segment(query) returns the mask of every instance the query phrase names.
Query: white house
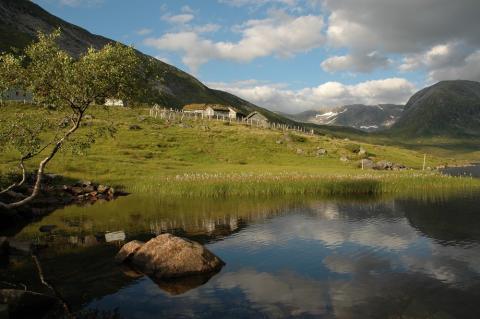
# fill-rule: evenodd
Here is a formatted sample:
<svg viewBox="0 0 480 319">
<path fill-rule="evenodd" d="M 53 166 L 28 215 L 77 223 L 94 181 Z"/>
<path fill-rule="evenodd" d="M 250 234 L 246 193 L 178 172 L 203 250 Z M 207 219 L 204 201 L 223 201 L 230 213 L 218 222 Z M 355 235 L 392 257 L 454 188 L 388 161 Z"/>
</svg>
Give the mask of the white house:
<svg viewBox="0 0 480 319">
<path fill-rule="evenodd" d="M 107 106 L 120 106 L 122 107 L 127 106 L 127 103 L 124 101 L 120 99 L 116 99 L 110 98 L 108 99 L 106 99 L 105 104 Z"/>
<path fill-rule="evenodd" d="M 12 89 L 5 91 L 1 98 L 6 101 L 14 101 L 27 103 L 28 102 L 32 102 L 33 100 L 33 96 L 32 94 L 21 89 Z"/>
</svg>

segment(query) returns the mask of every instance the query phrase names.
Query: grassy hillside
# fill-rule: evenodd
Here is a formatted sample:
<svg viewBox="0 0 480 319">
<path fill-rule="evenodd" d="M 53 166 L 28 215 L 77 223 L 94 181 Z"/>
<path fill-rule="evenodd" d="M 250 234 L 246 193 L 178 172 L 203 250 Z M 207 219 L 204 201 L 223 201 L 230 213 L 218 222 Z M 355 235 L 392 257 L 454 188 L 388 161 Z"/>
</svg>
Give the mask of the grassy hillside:
<svg viewBox="0 0 480 319">
<path fill-rule="evenodd" d="M 114 40 L 90 33 L 86 30 L 65 21 L 49 13 L 33 2 L 26 0 L 1 0 L 0 5 L 0 52 L 9 51 L 13 48 L 20 52 L 35 39 L 38 31 L 51 32 L 58 27 L 62 30 L 62 34 L 59 45 L 73 56 L 77 56 L 86 51 L 89 47 L 100 48 Z M 270 119 L 281 123 L 294 123 L 292 121 L 226 92 L 211 89 L 189 74 L 177 68 L 142 53 L 138 52 L 144 62 L 146 77 L 146 81 L 153 83 L 154 89 L 144 92 L 140 98 L 140 102 L 151 104 L 157 103 L 168 108 L 181 109 L 185 104 L 198 103 L 211 103 L 231 105 L 247 113 L 258 111 Z"/>
<path fill-rule="evenodd" d="M 435 136 L 468 137 L 480 139 L 480 82 L 466 81 L 456 80 L 458 81 L 443 81 L 424 89 L 417 93 L 409 100 L 401 117 L 394 125 L 389 133 L 393 135 L 410 136 Z"/>
<path fill-rule="evenodd" d="M 354 141 L 324 136 L 313 136 L 245 126 L 240 124 L 217 121 L 184 119 L 166 120 L 149 118 L 147 108 L 129 109 L 94 107 L 91 112 L 93 119 L 87 120 L 78 137 L 80 142 L 85 134 L 101 124 L 110 122 L 119 130 L 115 138 L 98 137 L 96 144 L 83 155 L 72 154 L 67 148 L 49 164 L 48 171 L 79 179 L 90 179 L 106 183 L 125 186 L 128 191 L 159 191 L 167 189 L 174 183 L 193 184 L 224 182 L 241 185 L 245 188 L 238 192 L 249 192 L 246 188 L 265 183 L 275 182 L 282 192 L 289 187 L 295 193 L 295 187 L 328 187 L 320 183 L 341 182 L 344 188 L 354 187 L 355 183 L 373 179 L 379 183 L 400 180 L 405 176 L 418 180 L 418 171 L 395 172 L 363 171 L 357 166 L 361 157 L 349 150 Z M 360 143 L 370 156 L 378 160 L 383 159 L 420 169 L 424 154 L 397 147 Z M 3 150 L 0 154 L 0 174 L 7 174 L 15 163 L 18 154 L 10 150 Z M 0 108 L 0 119 L 18 116 L 19 112 L 38 112 L 37 108 L 20 105 Z M 458 162 L 438 157 L 429 157 L 428 166 Z M 317 156 L 318 148 L 324 148 L 329 153 L 325 156 Z M 340 161 L 340 157 L 349 157 L 349 162 Z M 140 129 L 131 130 L 132 125 L 138 125 Z"/>
</svg>

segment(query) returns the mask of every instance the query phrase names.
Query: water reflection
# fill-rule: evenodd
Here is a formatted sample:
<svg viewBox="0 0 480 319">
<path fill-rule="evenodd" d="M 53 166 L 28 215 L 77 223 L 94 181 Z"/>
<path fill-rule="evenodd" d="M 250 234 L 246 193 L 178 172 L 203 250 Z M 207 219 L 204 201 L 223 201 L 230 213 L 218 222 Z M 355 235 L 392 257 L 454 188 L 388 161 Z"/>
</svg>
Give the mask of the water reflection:
<svg viewBox="0 0 480 319">
<path fill-rule="evenodd" d="M 476 194 L 436 201 L 426 201 L 399 199 L 374 201 L 320 200 L 311 199 L 188 203 L 169 203 L 151 199 L 140 202 L 125 198 L 96 209 L 72 208 L 58 212 L 16 234 L 18 239 L 32 240 L 44 248 L 39 252 L 47 275 L 75 309 L 118 310 L 124 318 L 205 318 L 218 317 L 247 318 L 256 317 L 279 318 L 477 318 L 480 311 L 480 237 L 479 198 Z M 228 263 L 220 273 L 208 278 L 194 278 L 181 282 L 155 282 L 142 275 L 114 265 L 113 258 L 122 240 L 147 239 L 164 232 L 172 232 L 204 242 L 210 249 Z M 0 274 L 2 278 L 9 276 L 26 280 L 32 270 L 28 263 L 16 264 Z M 39 232 L 40 225 L 57 225 L 48 234 Z"/>
</svg>

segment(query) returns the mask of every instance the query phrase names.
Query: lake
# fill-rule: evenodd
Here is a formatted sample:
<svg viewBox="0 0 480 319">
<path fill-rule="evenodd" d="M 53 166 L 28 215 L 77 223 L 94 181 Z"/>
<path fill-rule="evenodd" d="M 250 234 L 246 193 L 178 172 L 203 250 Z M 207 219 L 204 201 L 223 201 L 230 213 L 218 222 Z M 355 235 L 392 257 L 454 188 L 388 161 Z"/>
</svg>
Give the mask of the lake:
<svg viewBox="0 0 480 319">
<path fill-rule="evenodd" d="M 38 222 L 28 225 L 14 236 L 18 243 L 30 242 L 40 247 L 38 253 L 45 275 L 75 311 L 102 311 L 106 314 L 118 314 L 123 318 L 468 318 L 479 318 L 480 312 L 480 194 L 465 194 L 449 197 L 414 199 L 391 198 L 352 199 L 284 198 L 280 199 L 192 200 L 167 201 L 152 197 L 134 195 L 86 207 L 69 207 L 55 212 Z M 133 239 L 147 240 L 166 231 L 201 242 L 226 262 L 226 266 L 214 277 L 173 282 L 156 282 L 129 269 L 115 264 L 113 258 L 123 243 Z M 1 263 L 0 281 L 28 283 L 29 289 L 42 290 L 30 258 L 18 255 Z"/>
</svg>

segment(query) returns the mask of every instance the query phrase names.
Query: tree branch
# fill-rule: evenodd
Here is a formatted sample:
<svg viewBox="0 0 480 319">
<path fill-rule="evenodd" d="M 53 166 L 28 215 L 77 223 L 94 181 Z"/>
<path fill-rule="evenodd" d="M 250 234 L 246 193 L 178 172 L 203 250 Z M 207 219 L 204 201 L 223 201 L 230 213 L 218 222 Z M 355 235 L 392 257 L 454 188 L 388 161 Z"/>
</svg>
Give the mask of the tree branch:
<svg viewBox="0 0 480 319">
<path fill-rule="evenodd" d="M 55 143 L 55 145 L 48 156 L 46 157 L 40 162 L 32 194 L 26 198 L 17 202 L 7 204 L 0 202 L 0 207 L 9 210 L 11 210 L 26 204 L 30 202 L 37 197 L 41 189 L 41 185 L 44 173 L 45 167 L 56 154 L 64 144 L 65 140 L 79 128 L 84 112 L 79 112 L 76 120 L 73 126 L 65 134 L 62 138 Z"/>
</svg>

